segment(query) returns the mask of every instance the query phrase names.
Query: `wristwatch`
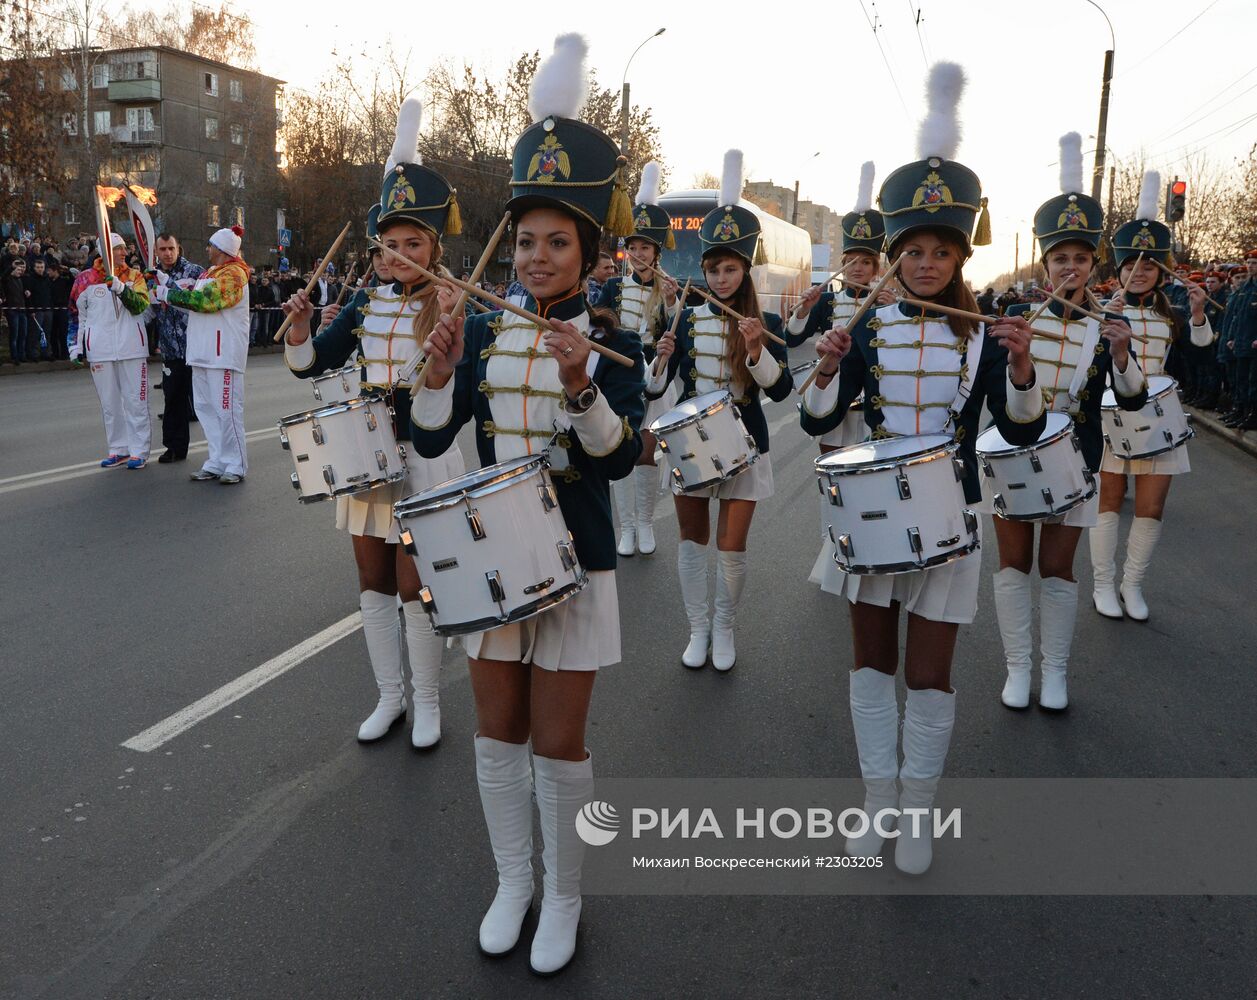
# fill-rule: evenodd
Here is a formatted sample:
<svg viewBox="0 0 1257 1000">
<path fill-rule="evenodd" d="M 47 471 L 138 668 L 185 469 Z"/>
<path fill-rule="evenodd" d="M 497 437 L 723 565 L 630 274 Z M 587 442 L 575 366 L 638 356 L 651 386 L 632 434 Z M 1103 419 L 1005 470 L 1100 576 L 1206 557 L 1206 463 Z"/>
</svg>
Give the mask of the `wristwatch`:
<svg viewBox="0 0 1257 1000">
<path fill-rule="evenodd" d="M 590 409 L 598 397 L 598 388 L 591 380 L 574 398 L 565 394 L 562 408 L 565 412 L 575 414 L 584 413 Z"/>
</svg>

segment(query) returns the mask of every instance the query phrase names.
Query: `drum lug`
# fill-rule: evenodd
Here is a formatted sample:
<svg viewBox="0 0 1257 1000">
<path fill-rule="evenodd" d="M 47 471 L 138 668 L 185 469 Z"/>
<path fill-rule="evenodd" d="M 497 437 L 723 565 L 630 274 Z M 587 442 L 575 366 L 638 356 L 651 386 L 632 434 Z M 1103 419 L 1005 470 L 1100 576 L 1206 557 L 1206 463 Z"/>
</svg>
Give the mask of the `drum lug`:
<svg viewBox="0 0 1257 1000">
<path fill-rule="evenodd" d="M 430 589 L 425 586 L 420 589 L 419 594 L 419 600 L 424 610 L 427 614 L 432 615 L 438 611 Z"/>
<path fill-rule="evenodd" d="M 843 502 L 838 484 L 830 484 L 827 492 L 831 506 L 843 506 Z"/>
<path fill-rule="evenodd" d="M 556 546 L 560 559 L 565 571 L 571 572 L 577 566 L 573 543 L 570 541 L 559 541 Z"/>
<path fill-rule="evenodd" d="M 689 461 L 695 459 L 695 455 L 692 451 L 681 455 L 681 461 Z"/>
<path fill-rule="evenodd" d="M 1053 494 L 1050 488 L 1044 488 L 1042 491 L 1042 495 L 1045 502 L 1050 509 L 1055 507 Z"/>
<path fill-rule="evenodd" d="M 976 515 L 973 510 L 966 508 L 962 511 L 966 528 L 971 536 L 976 536 L 978 531 L 978 520 Z"/>
<path fill-rule="evenodd" d="M 668 443 L 666 439 L 662 437 L 658 437 L 657 442 L 662 452 L 666 453 L 669 451 L 669 447 Z"/>
<path fill-rule="evenodd" d="M 923 545 L 918 527 L 914 526 L 906 529 L 910 547 L 919 557 L 923 552 Z"/>
<path fill-rule="evenodd" d="M 1153 404 L 1154 411 L 1158 417 L 1164 416 L 1164 412 L 1159 401 L 1155 400 L 1154 399 Z"/>
<path fill-rule="evenodd" d="M 325 436 L 321 424 L 316 420 L 312 421 L 311 431 L 313 440 L 316 445 L 323 445 L 325 442 Z"/>
<path fill-rule="evenodd" d="M 293 488 L 299 491 L 300 489 L 300 484 L 298 475 L 295 471 L 290 477 Z"/>
<path fill-rule="evenodd" d="M 753 451 L 758 447 L 753 437 L 750 433 L 745 433 L 744 438 L 747 447 Z"/>
<path fill-rule="evenodd" d="M 952 459 L 955 476 L 957 482 L 963 482 L 967 471 L 963 460 L 957 457 Z M 994 475 L 988 463 L 984 461 L 985 473 L 988 477 Z"/>
<path fill-rule="evenodd" d="M 375 454 L 379 470 L 383 472 L 387 470 L 387 459 L 383 450 L 377 448 Z"/>
<path fill-rule="evenodd" d="M 399 538 L 402 545 L 407 554 L 413 557 L 417 555 L 417 550 L 413 540 L 413 536 L 409 529 L 405 529 L 400 532 Z"/>
<path fill-rule="evenodd" d="M 465 512 L 465 516 L 474 541 L 484 540 L 486 534 L 478 510 L 474 509 L 470 509 Z"/>
<path fill-rule="evenodd" d="M 1172 432 L 1167 429 L 1163 429 L 1163 435 L 1166 442 L 1173 445 L 1174 440 Z"/>
<path fill-rule="evenodd" d="M 397 444 L 399 458 L 405 465 L 406 455 L 406 450 L 403 444 Z"/>
<path fill-rule="evenodd" d="M 684 482 L 682 473 L 680 469 L 675 466 L 672 470 L 671 474 L 675 482 L 679 485 L 683 486 Z"/>
<path fill-rule="evenodd" d="M 334 485 L 335 481 L 335 475 L 333 467 L 330 465 L 325 465 L 322 470 L 323 478 L 329 487 Z"/>
<path fill-rule="evenodd" d="M 719 456 L 712 456 L 711 461 L 713 466 L 717 472 L 723 475 L 724 471 L 724 466 Z"/>
<path fill-rule="evenodd" d="M 1094 475 L 1089 468 L 1083 468 L 1083 477 L 1089 486 L 1095 486 L 1095 481 Z"/>
<path fill-rule="evenodd" d="M 1043 471 L 1041 461 L 1037 453 L 1031 450 L 1028 455 L 1031 466 L 1035 473 L 1040 473 Z"/>
<path fill-rule="evenodd" d="M 849 561 L 854 557 L 853 545 L 849 534 L 841 534 L 837 541 L 837 547 L 842 553 L 845 558 Z"/>
<path fill-rule="evenodd" d="M 1075 452 L 1081 451 L 1081 445 L 1076 435 L 1071 431 L 1069 438 Z"/>
<path fill-rule="evenodd" d="M 523 592 L 530 595 L 547 590 L 554 585 L 555 579 L 550 577 L 535 584 L 524 588 Z"/>
<path fill-rule="evenodd" d="M 322 395 L 320 386 L 316 383 L 312 385 L 314 397 L 315 395 L 316 400 L 322 401 L 323 397 Z"/>
<path fill-rule="evenodd" d="M 557 505 L 557 496 L 554 488 L 552 484 L 548 482 L 538 484 L 537 489 L 543 508 L 547 512 L 552 511 Z"/>
<path fill-rule="evenodd" d="M 366 422 L 369 433 L 377 430 L 377 421 L 374 413 L 369 408 L 366 412 Z"/>
<path fill-rule="evenodd" d="M 496 570 L 492 570 L 485 573 L 485 577 L 489 590 L 491 600 L 500 605 L 504 603 L 506 595 L 501 581 L 500 572 Z"/>
<path fill-rule="evenodd" d="M 1002 493 L 995 493 L 993 499 L 993 505 L 995 509 L 1001 512 L 1005 511 L 1007 507 L 1006 501 L 1003 497 Z"/>
<path fill-rule="evenodd" d="M 290 450 L 290 442 L 285 432 L 281 431 L 281 446 L 283 450 Z"/>
<path fill-rule="evenodd" d="M 699 439 L 704 442 L 709 441 L 709 436 L 704 427 L 701 421 L 698 421 L 695 426 Z"/>
<path fill-rule="evenodd" d="M 1123 426 L 1122 418 L 1120 412 L 1116 411 L 1112 411 L 1112 415 L 1111 418 L 1115 426 Z"/>
<path fill-rule="evenodd" d="M 901 471 L 896 474 L 896 482 L 900 499 L 905 500 L 911 499 L 911 491 L 908 479 L 905 473 Z"/>
</svg>

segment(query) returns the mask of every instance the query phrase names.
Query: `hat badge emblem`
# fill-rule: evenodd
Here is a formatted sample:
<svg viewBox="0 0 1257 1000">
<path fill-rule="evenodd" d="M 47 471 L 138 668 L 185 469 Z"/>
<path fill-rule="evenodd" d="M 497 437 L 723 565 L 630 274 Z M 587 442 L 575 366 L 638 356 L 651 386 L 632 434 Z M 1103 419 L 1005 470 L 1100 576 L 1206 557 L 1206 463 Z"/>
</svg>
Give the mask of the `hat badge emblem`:
<svg viewBox="0 0 1257 1000">
<path fill-rule="evenodd" d="M 949 188 L 943 179 L 937 172 L 932 170 L 919 185 L 914 195 L 912 203 L 913 207 L 923 207 L 931 213 L 954 202 Z"/>
<path fill-rule="evenodd" d="M 554 182 L 558 177 L 567 178 L 571 175 L 571 164 L 569 155 L 553 133 L 549 133 L 537 149 L 530 160 L 527 176 L 528 181 L 547 183 Z"/>
</svg>

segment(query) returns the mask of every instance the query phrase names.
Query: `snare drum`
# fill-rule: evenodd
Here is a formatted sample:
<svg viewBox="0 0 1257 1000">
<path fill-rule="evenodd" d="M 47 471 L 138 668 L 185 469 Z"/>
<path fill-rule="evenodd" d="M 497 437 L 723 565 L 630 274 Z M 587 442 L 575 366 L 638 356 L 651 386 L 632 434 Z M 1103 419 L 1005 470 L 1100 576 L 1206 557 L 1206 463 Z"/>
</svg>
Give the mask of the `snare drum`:
<svg viewBox="0 0 1257 1000">
<path fill-rule="evenodd" d="M 335 371 L 329 372 L 311 379 L 315 399 L 329 405 L 358 398 L 362 390 L 361 370 L 356 364 Z"/>
<path fill-rule="evenodd" d="M 897 574 L 941 566 L 975 551 L 979 546 L 978 517 L 965 506 L 963 462 L 956 456 L 958 444 L 948 435 L 925 435 L 876 440 L 830 452 L 814 462 L 820 490 L 827 503 L 821 525 L 835 544 L 835 562 L 842 571 L 858 575 Z"/>
<path fill-rule="evenodd" d="M 982 469 L 984 494 L 990 496 L 994 512 L 1007 520 L 1020 521 L 1042 520 L 1063 514 L 1091 499 L 1096 493 L 1096 478 L 1087 467 L 1073 428 L 1072 418 L 1066 412 L 1047 413 L 1047 427 L 1037 443 L 1027 446 L 1010 446 L 995 427 L 990 427 L 976 438 L 976 453 Z"/>
<path fill-rule="evenodd" d="M 648 429 L 657 439 L 671 470 L 671 475 L 681 493 L 691 493 L 730 479 L 749 468 L 760 456 L 754 440 L 743 425 L 730 391 L 716 390 L 687 399 L 655 420 Z"/>
<path fill-rule="evenodd" d="M 1144 407 L 1138 411 L 1125 411 L 1118 407 L 1114 391 L 1110 389 L 1104 393 L 1101 410 L 1104 439 L 1111 453 L 1118 459 L 1149 458 L 1176 449 L 1194 436 L 1189 417 L 1182 408 L 1177 392 L 1177 383 L 1167 375 L 1148 376 L 1148 399 Z"/>
<path fill-rule="evenodd" d="M 576 595 L 586 585 L 587 575 L 579 562 L 548 471 L 549 461 L 542 456 L 524 457 L 493 465 L 441 484 L 394 504 L 394 514 L 402 529 L 400 540 L 415 562 L 422 585 L 419 597 L 438 635 L 457 635 L 478 632 L 531 618 Z"/>
<path fill-rule="evenodd" d="M 381 396 L 369 395 L 282 418 L 279 424 L 282 447 L 291 452 L 296 468 L 290 479 L 303 504 L 359 493 L 402 480 L 406 475 L 405 453 L 394 433 L 393 410 Z"/>
</svg>

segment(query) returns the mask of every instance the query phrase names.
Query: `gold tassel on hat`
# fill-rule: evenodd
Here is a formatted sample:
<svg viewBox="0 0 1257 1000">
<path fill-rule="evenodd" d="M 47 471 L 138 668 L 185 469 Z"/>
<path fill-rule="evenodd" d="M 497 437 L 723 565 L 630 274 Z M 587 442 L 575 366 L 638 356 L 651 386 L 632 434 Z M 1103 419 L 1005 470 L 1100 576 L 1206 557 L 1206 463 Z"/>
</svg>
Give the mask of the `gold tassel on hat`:
<svg viewBox="0 0 1257 1000">
<path fill-rule="evenodd" d="M 1103 265 L 1107 263 L 1110 257 L 1107 241 L 1101 238 L 1098 249 L 1097 260 L 1097 265 Z"/>
<path fill-rule="evenodd" d="M 604 226 L 610 234 L 619 237 L 627 237 L 632 235 L 634 231 L 632 208 L 632 203 L 628 195 L 624 181 L 626 161 L 622 155 L 618 160 L 618 165 L 606 220 Z"/>
<path fill-rule="evenodd" d="M 676 250 L 676 245 L 673 230 L 669 226 L 664 243 L 664 249 L 669 250 Z"/>
<path fill-rule="evenodd" d="M 756 246 L 753 257 L 753 266 L 766 265 L 768 261 L 762 235 L 757 240 Z"/>
<path fill-rule="evenodd" d="M 991 244 L 991 227 L 988 206 L 988 200 L 985 196 L 980 201 L 980 212 L 978 217 L 973 239 L 973 246 L 985 246 Z"/>
<path fill-rule="evenodd" d="M 457 236 L 462 234 L 462 227 L 461 214 L 457 198 L 457 193 L 455 189 L 451 189 L 449 211 L 444 229 L 444 234 L 448 236 Z"/>
</svg>

